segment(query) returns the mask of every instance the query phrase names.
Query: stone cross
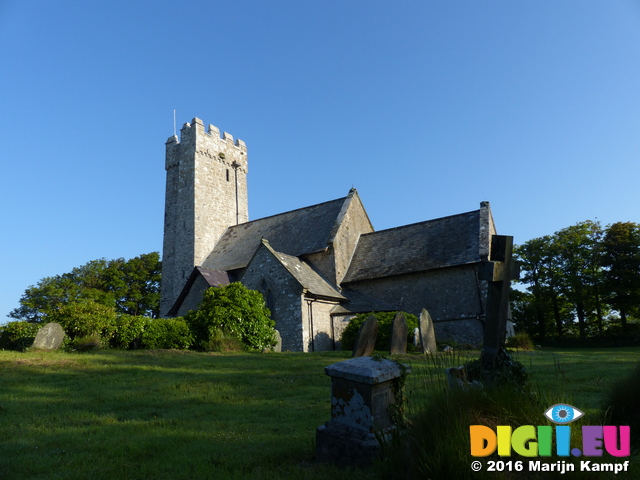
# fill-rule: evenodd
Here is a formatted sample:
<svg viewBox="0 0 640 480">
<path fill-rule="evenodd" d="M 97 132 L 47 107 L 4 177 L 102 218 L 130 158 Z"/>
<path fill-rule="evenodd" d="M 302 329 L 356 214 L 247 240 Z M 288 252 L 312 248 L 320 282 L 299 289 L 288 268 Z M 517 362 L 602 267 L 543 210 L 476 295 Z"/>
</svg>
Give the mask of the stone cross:
<svg viewBox="0 0 640 480">
<path fill-rule="evenodd" d="M 483 264 L 480 273 L 480 279 L 488 281 L 488 291 L 484 330 L 484 344 L 481 356 L 483 366 L 489 369 L 493 368 L 498 353 L 505 346 L 507 320 L 509 309 L 509 303 L 510 281 L 519 278 L 519 266 L 512 260 L 513 242 L 513 236 L 492 235 L 490 261 Z"/>
</svg>

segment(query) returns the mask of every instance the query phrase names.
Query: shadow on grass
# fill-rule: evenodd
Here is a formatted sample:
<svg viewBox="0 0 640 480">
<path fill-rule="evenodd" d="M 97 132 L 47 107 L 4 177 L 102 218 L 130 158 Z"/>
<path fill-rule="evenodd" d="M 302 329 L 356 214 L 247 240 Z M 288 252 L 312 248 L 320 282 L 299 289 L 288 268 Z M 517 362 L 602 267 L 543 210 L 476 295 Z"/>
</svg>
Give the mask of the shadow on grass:
<svg viewBox="0 0 640 480">
<path fill-rule="evenodd" d="M 275 478 L 357 478 L 362 472 L 349 475 L 332 467 L 313 464 L 315 428 L 329 419 L 330 382 L 323 372 L 325 366 L 345 358 L 339 355 L 214 355 L 172 352 L 112 352 L 79 354 L 29 354 L 0 363 L 1 403 L 0 478 L 100 478 L 253 478 L 257 475 Z"/>
</svg>

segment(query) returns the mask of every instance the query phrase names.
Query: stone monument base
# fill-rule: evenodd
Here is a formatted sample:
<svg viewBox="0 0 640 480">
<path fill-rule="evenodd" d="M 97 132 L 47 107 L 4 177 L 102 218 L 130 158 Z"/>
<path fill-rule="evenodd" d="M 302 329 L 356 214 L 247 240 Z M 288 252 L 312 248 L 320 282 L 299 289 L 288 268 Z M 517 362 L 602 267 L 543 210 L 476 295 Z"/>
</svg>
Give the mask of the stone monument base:
<svg viewBox="0 0 640 480">
<path fill-rule="evenodd" d="M 325 373 L 332 378 L 331 420 L 316 429 L 316 461 L 329 462 L 345 466 L 369 466 L 381 452 L 380 438 L 384 445 L 398 426 L 394 422 L 393 413 L 397 401 L 394 381 L 409 371 L 408 367 L 387 359 L 376 359 L 369 357 L 358 357 L 336 363 L 325 368 Z"/>
<path fill-rule="evenodd" d="M 334 463 L 342 466 L 365 467 L 371 465 L 374 459 L 379 458 L 381 447 L 375 434 L 335 422 L 330 421 L 316 428 L 316 461 Z"/>
</svg>

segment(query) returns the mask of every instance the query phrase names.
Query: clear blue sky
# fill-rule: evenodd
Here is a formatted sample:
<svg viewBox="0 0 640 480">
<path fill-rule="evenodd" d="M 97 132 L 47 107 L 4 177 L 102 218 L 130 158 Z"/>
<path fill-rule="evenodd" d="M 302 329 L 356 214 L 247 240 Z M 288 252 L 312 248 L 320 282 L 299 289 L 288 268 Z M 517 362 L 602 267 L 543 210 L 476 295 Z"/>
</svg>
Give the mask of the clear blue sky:
<svg viewBox="0 0 640 480">
<path fill-rule="evenodd" d="M 113 0 L 108 2 L 0 0 L 0 132 L 2 136 L 0 190 L 0 324 L 30 284 L 98 258 L 127 258 L 162 249 L 164 197 L 164 141 L 173 134 L 173 110 L 177 110 L 178 127 L 196 116 L 245 141 L 249 150 L 249 210 L 253 219 L 345 196 L 355 185 L 377 230 L 477 209 L 483 199 L 491 202 L 499 233 L 513 235 L 517 244 L 585 220 L 640 222 L 640 1 L 581 1 L 373 0 L 186 2 Z"/>
</svg>

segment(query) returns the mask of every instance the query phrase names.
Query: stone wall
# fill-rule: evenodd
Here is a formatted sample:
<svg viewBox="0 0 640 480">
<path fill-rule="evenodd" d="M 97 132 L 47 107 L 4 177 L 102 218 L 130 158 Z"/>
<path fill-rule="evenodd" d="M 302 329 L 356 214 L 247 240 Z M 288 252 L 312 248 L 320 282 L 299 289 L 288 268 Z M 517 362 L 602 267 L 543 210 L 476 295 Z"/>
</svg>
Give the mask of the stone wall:
<svg viewBox="0 0 640 480">
<path fill-rule="evenodd" d="M 335 350 L 339 351 L 342 350 L 342 346 L 341 337 L 343 332 L 348 325 L 351 320 L 356 315 L 352 313 L 339 313 L 332 315 L 332 320 L 334 336 L 335 346 Z"/>
<path fill-rule="evenodd" d="M 349 288 L 392 305 L 397 309 L 419 316 L 422 308 L 426 308 L 433 319 L 437 340 L 451 340 L 462 343 L 480 344 L 483 340 L 483 322 L 485 312 L 487 287 L 485 282 L 477 278 L 478 264 L 446 268 L 438 270 L 350 283 Z"/>
<path fill-rule="evenodd" d="M 339 285 L 347 271 L 359 238 L 361 234 L 373 232 L 373 228 L 356 190 L 351 189 L 336 220 L 336 224 L 329 238 L 326 251 L 305 255 L 304 259 L 310 263 L 319 273 L 333 285 Z"/>
<path fill-rule="evenodd" d="M 331 284 L 336 285 L 335 280 L 335 253 L 333 248 L 330 245 L 327 250 L 323 252 L 319 252 L 302 256 L 300 258 L 305 261 L 306 261 L 323 277 Z"/>
<path fill-rule="evenodd" d="M 202 276 L 198 276 L 191 287 L 187 295 L 184 299 L 177 313 L 177 316 L 185 316 L 189 311 L 194 310 L 199 308 L 201 304 L 204 292 L 210 287 L 206 280 Z"/>
<path fill-rule="evenodd" d="M 373 227 L 358 195 L 355 190 L 352 190 L 346 203 L 346 210 L 340 213 L 342 216 L 339 228 L 335 233 L 332 241 L 335 252 L 335 283 L 340 284 L 347 272 L 360 235 L 373 232 Z"/>
<path fill-rule="evenodd" d="M 305 345 L 305 351 L 330 351 L 334 350 L 334 341 L 335 337 L 333 321 L 330 313 L 339 303 L 306 297 L 304 299 L 304 307 L 302 312 L 303 330 L 303 338 Z"/>
<path fill-rule="evenodd" d="M 282 350 L 297 351 L 305 351 L 306 344 L 303 338 L 303 322 L 301 314 L 303 307 L 302 288 L 295 279 L 270 252 L 266 247 L 260 246 L 240 280 L 247 288 L 258 290 L 267 298 L 271 295 L 271 318 L 275 321 L 282 338 Z"/>
<path fill-rule="evenodd" d="M 161 296 L 161 315 L 165 316 L 177 298 L 194 267 L 200 265 L 229 226 L 248 221 L 247 173 L 248 169 L 246 144 L 240 140 L 235 141 L 231 135 L 225 132 L 221 135 L 219 129 L 210 124 L 206 132 L 202 120 L 194 118 L 191 124 L 186 123 L 181 130 L 180 141 L 177 136 L 170 137 L 166 144 L 166 165 L 167 175 L 165 205 L 165 218 Z"/>
</svg>

